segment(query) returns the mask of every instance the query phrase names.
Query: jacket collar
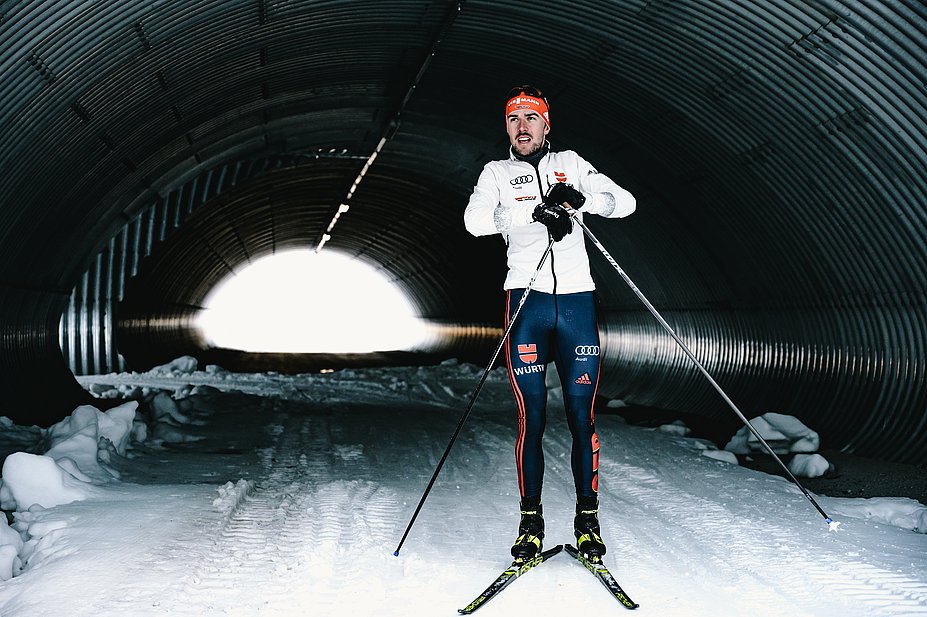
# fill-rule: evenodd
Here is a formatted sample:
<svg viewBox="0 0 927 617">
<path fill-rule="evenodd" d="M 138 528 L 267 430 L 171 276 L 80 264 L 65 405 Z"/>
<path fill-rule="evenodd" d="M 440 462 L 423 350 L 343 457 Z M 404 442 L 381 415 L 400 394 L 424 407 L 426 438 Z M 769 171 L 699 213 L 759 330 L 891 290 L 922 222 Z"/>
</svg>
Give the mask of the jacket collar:
<svg viewBox="0 0 927 617">
<path fill-rule="evenodd" d="M 550 152 L 550 143 L 546 139 L 544 145 L 539 150 L 532 154 L 527 156 L 523 156 L 516 153 L 510 145 L 510 160 L 516 160 L 530 163 L 536 167 L 542 159 Z"/>
</svg>

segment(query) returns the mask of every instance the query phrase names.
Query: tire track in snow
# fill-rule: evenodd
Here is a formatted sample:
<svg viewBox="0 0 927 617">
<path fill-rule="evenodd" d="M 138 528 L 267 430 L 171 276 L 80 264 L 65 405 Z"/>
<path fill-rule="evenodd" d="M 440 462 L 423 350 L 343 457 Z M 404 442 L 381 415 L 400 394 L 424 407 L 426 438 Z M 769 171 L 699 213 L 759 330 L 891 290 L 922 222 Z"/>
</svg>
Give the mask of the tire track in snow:
<svg viewBox="0 0 927 617">
<path fill-rule="evenodd" d="M 649 447 L 666 448 L 662 435 L 637 429 L 632 439 L 610 439 L 600 467 L 603 535 L 610 550 L 605 560 L 637 601 L 670 614 L 711 614 L 719 609 L 761 615 L 832 615 L 836 609 L 848 617 L 927 615 L 927 586 L 922 581 L 845 553 L 846 545 L 834 545 L 834 537 L 820 521 L 814 523 L 823 531 L 809 535 L 805 529 L 775 522 L 789 517 L 755 515 L 743 502 L 756 496 L 752 484 L 711 486 L 710 465 L 694 470 L 688 451 L 674 466 L 652 470 L 623 461 L 647 462 Z M 548 427 L 545 449 L 549 455 L 567 454 L 565 464 L 548 464 L 548 472 L 556 476 L 544 484 L 572 486 L 569 464 L 570 436 L 563 426 Z M 674 587 L 656 590 L 649 582 L 664 579 L 666 572 L 673 572 Z M 796 508 L 804 508 L 802 494 L 795 492 Z M 608 431 L 607 416 L 599 429 L 603 435 Z M 548 419 L 558 424 L 558 408 Z M 799 521 L 811 524 L 804 515 Z M 775 502 L 783 498 L 777 492 Z"/>
<path fill-rule="evenodd" d="M 795 529 L 764 521 L 743 519 L 723 504 L 691 494 L 643 469 L 629 464 L 611 463 L 607 465 L 609 494 L 638 508 L 645 503 L 647 516 L 659 515 L 659 524 L 665 529 L 678 528 L 685 532 L 674 534 L 673 561 L 694 554 L 699 561 L 690 560 L 686 567 L 716 579 L 725 578 L 759 606 L 789 605 L 803 608 L 845 606 L 845 615 L 927 615 L 927 589 L 922 582 L 837 553 L 823 541 L 808 543 L 806 539 L 799 539 Z M 767 568 L 756 568 L 758 552 Z M 707 557 L 710 564 L 698 563 Z M 634 544 L 639 539 L 635 528 Z"/>
<path fill-rule="evenodd" d="M 282 411 L 278 410 L 267 430 L 277 441 L 262 453 L 266 474 L 257 482 L 254 492 L 244 497 L 231 511 L 216 538 L 212 551 L 191 568 L 194 573 L 183 590 L 184 606 L 178 607 L 182 614 L 191 614 L 290 615 L 304 607 L 324 614 L 327 606 L 337 607 L 349 587 L 363 575 L 354 558 L 341 547 L 376 548 L 377 555 L 384 555 L 382 548 L 392 531 L 398 508 L 396 497 L 371 481 L 333 479 L 345 470 L 333 446 L 327 413 L 289 414 Z"/>
<path fill-rule="evenodd" d="M 248 614 L 259 609 L 266 611 L 280 605 L 292 591 L 294 583 L 292 569 L 298 565 L 301 545 L 292 529 L 307 506 L 299 470 L 299 455 L 305 440 L 306 419 L 280 412 L 280 403 L 274 403 L 273 423 L 265 427 L 265 432 L 276 438 L 272 446 L 261 451 L 265 474 L 256 483 L 255 490 L 231 509 L 215 540 L 211 552 L 201 558 L 184 590 L 190 614 L 222 613 L 227 614 Z M 242 589 L 260 589 L 259 598 L 242 596 Z"/>
</svg>

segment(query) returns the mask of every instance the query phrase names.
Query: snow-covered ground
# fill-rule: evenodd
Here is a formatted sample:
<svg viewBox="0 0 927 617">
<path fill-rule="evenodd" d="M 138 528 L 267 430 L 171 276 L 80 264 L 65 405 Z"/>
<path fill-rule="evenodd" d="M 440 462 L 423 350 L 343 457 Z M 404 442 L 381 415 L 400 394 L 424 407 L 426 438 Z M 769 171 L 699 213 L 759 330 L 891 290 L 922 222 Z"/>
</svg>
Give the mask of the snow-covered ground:
<svg viewBox="0 0 927 617">
<path fill-rule="evenodd" d="M 483 370 L 451 361 L 437 367 L 349 370 L 319 375 L 232 375 L 214 367 L 198 372 L 182 361 L 153 372 L 80 378 L 99 397 L 127 396 L 139 399 L 104 413 L 85 407 L 49 431 L 3 423 L 0 444 L 6 453 L 1 498 L 14 523 L 0 533 L 0 614 L 5 616 L 286 615 L 453 615 L 483 590 L 507 563 L 517 524 L 511 393 L 503 370 L 494 370 L 398 558 L 392 554 Z M 687 437 L 678 425 L 651 430 L 626 425 L 618 415 L 601 413 L 596 420 L 603 451 L 600 467 L 601 524 L 609 550 L 605 561 L 643 614 L 664 616 L 894 616 L 927 614 L 927 507 L 909 498 L 816 499 L 841 525 L 835 533 L 795 486 L 781 478 L 739 467 L 705 441 Z M 563 553 L 530 572 L 479 611 L 481 615 L 620 614 L 625 610 L 577 563 Z M 546 440 L 547 470 L 544 497 L 548 546 L 572 541 L 573 489 L 569 463 L 569 437 L 557 391 L 552 392 Z"/>
</svg>

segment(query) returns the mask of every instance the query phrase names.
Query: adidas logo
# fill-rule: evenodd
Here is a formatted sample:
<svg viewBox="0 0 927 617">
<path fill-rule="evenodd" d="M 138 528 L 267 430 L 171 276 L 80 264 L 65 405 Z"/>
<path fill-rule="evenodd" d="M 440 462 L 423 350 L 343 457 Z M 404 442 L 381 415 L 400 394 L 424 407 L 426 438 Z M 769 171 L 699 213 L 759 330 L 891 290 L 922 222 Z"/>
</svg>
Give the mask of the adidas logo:
<svg viewBox="0 0 927 617">
<path fill-rule="evenodd" d="M 574 381 L 576 384 L 587 385 L 592 385 L 592 382 L 588 373 L 585 373 Z"/>
</svg>

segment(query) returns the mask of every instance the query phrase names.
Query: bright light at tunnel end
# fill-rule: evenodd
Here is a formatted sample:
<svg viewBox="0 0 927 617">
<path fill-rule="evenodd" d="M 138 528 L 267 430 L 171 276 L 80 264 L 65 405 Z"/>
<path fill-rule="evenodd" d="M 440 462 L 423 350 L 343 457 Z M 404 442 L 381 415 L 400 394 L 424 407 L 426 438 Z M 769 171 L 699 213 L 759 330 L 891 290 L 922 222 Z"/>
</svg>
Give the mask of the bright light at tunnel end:
<svg viewBox="0 0 927 617">
<path fill-rule="evenodd" d="M 364 353 L 378 351 L 415 350 L 428 338 L 427 327 L 403 293 L 370 265 L 335 251 L 292 250 L 262 258 L 217 285 L 206 297 L 203 310 L 197 319 L 197 326 L 211 346 L 253 352 L 302 353 Z"/>
</svg>

